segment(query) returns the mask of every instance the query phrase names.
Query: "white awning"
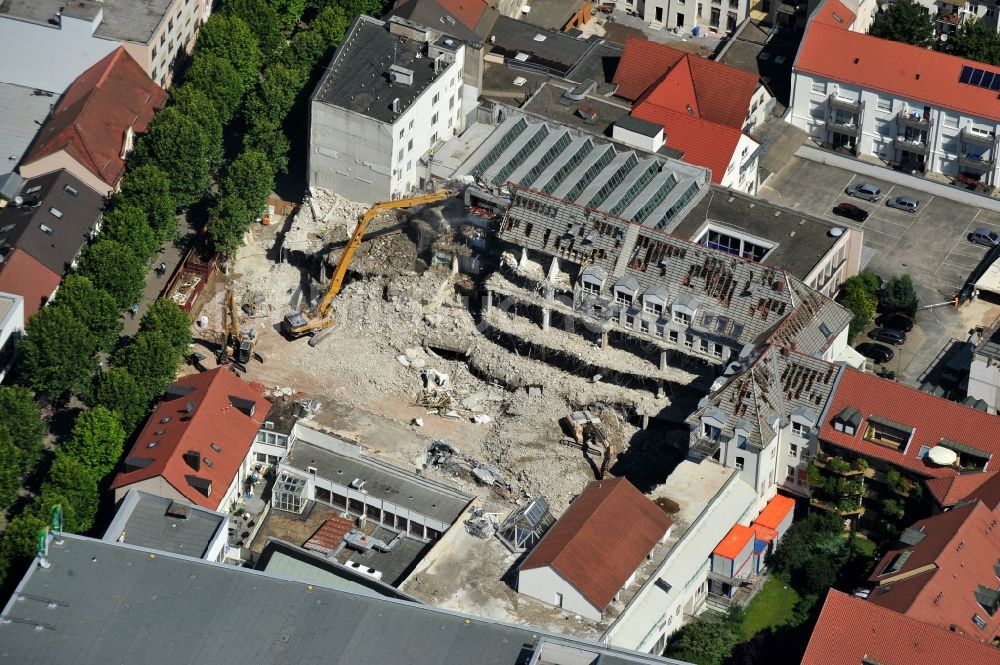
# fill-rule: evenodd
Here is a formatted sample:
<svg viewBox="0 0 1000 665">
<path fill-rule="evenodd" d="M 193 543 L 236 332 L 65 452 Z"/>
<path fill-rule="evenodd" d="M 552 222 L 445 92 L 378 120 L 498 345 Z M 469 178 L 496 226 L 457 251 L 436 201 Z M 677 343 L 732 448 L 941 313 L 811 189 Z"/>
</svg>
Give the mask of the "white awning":
<svg viewBox="0 0 1000 665">
<path fill-rule="evenodd" d="M 862 370 L 865 366 L 866 358 L 850 346 L 846 346 L 843 350 L 834 360 L 835 363 L 845 364 L 855 369 Z"/>
</svg>

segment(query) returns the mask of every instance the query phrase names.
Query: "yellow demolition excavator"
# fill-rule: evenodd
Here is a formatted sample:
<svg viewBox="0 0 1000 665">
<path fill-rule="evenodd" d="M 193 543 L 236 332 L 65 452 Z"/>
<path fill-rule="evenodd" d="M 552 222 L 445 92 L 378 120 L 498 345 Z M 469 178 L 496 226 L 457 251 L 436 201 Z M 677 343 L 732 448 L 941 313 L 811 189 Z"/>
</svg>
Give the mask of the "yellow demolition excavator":
<svg viewBox="0 0 1000 665">
<path fill-rule="evenodd" d="M 223 334 L 224 338 L 219 359 L 220 363 L 232 361 L 245 366 L 253 356 L 256 338 L 252 330 L 242 328 L 241 319 L 233 291 L 227 290 L 223 310 Z"/>
<path fill-rule="evenodd" d="M 356 251 L 360 245 L 370 221 L 383 212 L 388 210 L 438 202 L 457 194 L 453 189 L 442 189 L 430 193 L 408 198 L 377 203 L 363 214 L 346 246 L 342 257 L 319 304 L 312 313 L 294 312 L 287 314 L 283 321 L 283 329 L 286 334 L 294 338 L 315 334 L 331 326 L 333 321 L 330 311 L 332 300 L 341 290 L 347 270 Z"/>
</svg>

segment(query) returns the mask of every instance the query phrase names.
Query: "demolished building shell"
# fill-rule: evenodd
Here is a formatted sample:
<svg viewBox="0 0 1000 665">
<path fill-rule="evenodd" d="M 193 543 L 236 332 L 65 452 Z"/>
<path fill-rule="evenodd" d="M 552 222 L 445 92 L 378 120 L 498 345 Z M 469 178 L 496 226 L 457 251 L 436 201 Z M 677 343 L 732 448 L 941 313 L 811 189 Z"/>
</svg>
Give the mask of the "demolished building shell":
<svg viewBox="0 0 1000 665">
<path fill-rule="evenodd" d="M 845 349 L 850 312 L 783 271 L 685 241 L 646 225 L 559 200 L 538 191 L 513 187 L 512 200 L 499 233 L 501 242 L 519 258 L 513 267 L 509 262 L 487 281 L 486 321 L 496 320 L 495 307 L 535 317 L 544 332 L 556 326 L 579 331 L 606 349 L 610 344 L 629 351 L 660 369 L 649 376 L 663 381 L 668 368 L 694 360 L 717 366 L 740 357 L 744 350 L 768 341 L 826 360 L 836 359 Z M 549 266 L 545 279 L 522 269 L 532 263 Z"/>
</svg>

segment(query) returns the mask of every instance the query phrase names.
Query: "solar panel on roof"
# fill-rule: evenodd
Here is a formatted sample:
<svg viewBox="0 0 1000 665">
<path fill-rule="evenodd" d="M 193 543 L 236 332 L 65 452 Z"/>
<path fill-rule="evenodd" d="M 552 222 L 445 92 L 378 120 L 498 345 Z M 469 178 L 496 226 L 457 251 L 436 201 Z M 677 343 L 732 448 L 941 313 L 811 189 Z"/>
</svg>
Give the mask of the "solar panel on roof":
<svg viewBox="0 0 1000 665">
<path fill-rule="evenodd" d="M 985 72 L 979 69 L 974 69 L 970 80 L 970 84 L 975 86 L 979 86 Z"/>
<path fill-rule="evenodd" d="M 990 88 L 995 76 L 993 72 L 984 72 L 983 78 L 980 83 L 980 87 L 986 88 Z"/>
<path fill-rule="evenodd" d="M 968 84 L 972 76 L 973 68 L 968 66 L 963 66 L 960 76 L 959 82 Z"/>
<path fill-rule="evenodd" d="M 996 91 L 1000 90 L 1000 75 L 995 75 L 990 87 L 991 90 Z"/>
</svg>

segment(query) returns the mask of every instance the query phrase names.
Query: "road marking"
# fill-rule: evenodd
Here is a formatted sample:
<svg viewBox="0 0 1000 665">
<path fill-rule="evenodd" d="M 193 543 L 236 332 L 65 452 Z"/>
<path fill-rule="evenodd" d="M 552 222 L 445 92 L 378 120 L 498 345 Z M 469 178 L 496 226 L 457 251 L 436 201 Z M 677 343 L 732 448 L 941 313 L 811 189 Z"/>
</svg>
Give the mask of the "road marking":
<svg viewBox="0 0 1000 665">
<path fill-rule="evenodd" d="M 974 269 L 978 264 L 978 260 L 973 266 L 968 266 L 961 264 L 957 264 L 946 261 L 942 262 L 942 266 L 948 266 L 953 268 L 957 268 L 964 271 L 970 271 Z"/>
<path fill-rule="evenodd" d="M 975 214 L 970 223 L 970 225 L 975 224 L 975 223 L 979 216 L 982 211 L 982 209 L 981 208 L 977 208 Z"/>
<path fill-rule="evenodd" d="M 890 223 L 895 225 L 904 227 L 908 229 L 913 224 L 908 224 L 900 222 L 895 221 L 887 218 L 881 217 L 873 217 L 874 221 Z"/>
</svg>

